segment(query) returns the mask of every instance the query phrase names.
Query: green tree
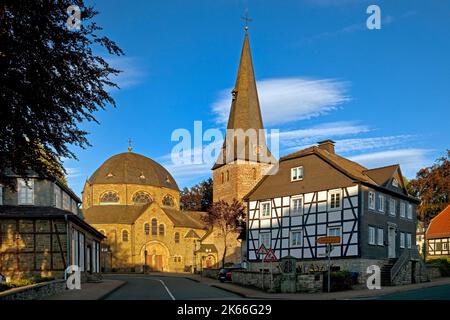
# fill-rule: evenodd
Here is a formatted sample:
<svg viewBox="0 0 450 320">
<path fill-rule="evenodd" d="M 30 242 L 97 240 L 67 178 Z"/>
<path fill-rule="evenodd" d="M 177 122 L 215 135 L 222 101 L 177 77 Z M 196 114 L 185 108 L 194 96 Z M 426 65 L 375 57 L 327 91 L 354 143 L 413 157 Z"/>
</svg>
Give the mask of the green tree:
<svg viewBox="0 0 450 320">
<path fill-rule="evenodd" d="M 213 198 L 213 182 L 211 178 L 209 178 L 190 188 L 185 187 L 181 192 L 180 198 L 181 206 L 183 210 L 206 211 L 211 206 Z"/>
<path fill-rule="evenodd" d="M 428 222 L 448 205 L 450 201 L 450 150 L 447 150 L 447 155 L 436 160 L 436 161 L 432 166 L 420 169 L 416 175 L 416 178 L 410 181 L 407 187 L 410 194 L 421 199 L 421 203 L 419 206 L 417 211 L 419 220 Z"/>
<path fill-rule="evenodd" d="M 76 159 L 76 155 L 69 149 L 70 145 L 85 148 L 89 145 L 86 131 L 80 130 L 79 125 L 82 121 L 97 121 L 92 113 L 115 103 L 108 90 L 118 86 L 109 80 L 111 76 L 117 75 L 120 71 L 113 68 L 102 58 L 109 54 L 120 56 L 124 52 L 109 38 L 97 34 L 101 29 L 92 19 L 99 13 L 92 7 L 86 6 L 83 0 L 38 0 L 34 1 L 14 0 L 3 0 L 0 4 L 0 169 L 0 182 L 11 186 L 13 182 L 8 179 L 8 175 L 12 172 L 19 175 L 26 175 L 30 170 L 44 177 L 63 177 L 65 172 L 60 159 L 67 158 Z M 68 7 L 76 4 L 80 10 L 81 25 L 78 30 L 68 27 L 77 26 L 73 15 L 69 20 Z"/>
</svg>

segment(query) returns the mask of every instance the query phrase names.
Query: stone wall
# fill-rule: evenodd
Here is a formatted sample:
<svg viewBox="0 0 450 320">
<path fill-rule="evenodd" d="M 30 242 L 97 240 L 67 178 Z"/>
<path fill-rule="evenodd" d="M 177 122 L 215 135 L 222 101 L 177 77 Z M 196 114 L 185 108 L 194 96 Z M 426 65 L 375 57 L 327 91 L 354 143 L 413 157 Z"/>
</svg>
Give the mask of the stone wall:
<svg viewBox="0 0 450 320">
<path fill-rule="evenodd" d="M 428 265 L 427 268 L 428 274 L 430 279 L 440 278 L 442 276 L 440 271 L 439 268 L 440 267 Z"/>
<path fill-rule="evenodd" d="M 253 271 L 233 271 L 232 276 L 232 282 L 239 285 L 249 287 L 275 292 L 281 292 L 282 288 L 283 274 L 274 272 L 272 276 L 269 271 L 264 273 Z M 293 277 L 293 281 L 295 281 L 295 290 L 298 292 L 314 293 L 322 291 L 323 283 L 323 278 L 321 274 L 299 274 Z"/>
<path fill-rule="evenodd" d="M 218 278 L 218 274 L 220 269 L 207 268 L 202 270 L 202 276 L 205 277 L 209 278 L 216 279 Z"/>
<path fill-rule="evenodd" d="M 0 293 L 0 300 L 35 300 L 44 299 L 49 296 L 57 294 L 64 291 L 66 287 L 65 280 L 57 280 L 49 282 L 36 284 L 13 289 Z"/>
</svg>

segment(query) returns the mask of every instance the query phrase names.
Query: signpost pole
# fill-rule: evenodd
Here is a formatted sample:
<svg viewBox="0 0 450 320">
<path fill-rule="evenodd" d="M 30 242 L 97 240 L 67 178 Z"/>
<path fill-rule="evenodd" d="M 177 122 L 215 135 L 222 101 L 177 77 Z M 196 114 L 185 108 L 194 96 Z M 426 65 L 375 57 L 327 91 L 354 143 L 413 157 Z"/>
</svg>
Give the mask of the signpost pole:
<svg viewBox="0 0 450 320">
<path fill-rule="evenodd" d="M 262 290 L 264 290 L 264 270 L 265 272 L 264 263 L 264 256 L 263 254 L 261 259 L 262 261 L 262 273 L 261 271 L 262 285 L 261 283 L 262 287 Z"/>
<path fill-rule="evenodd" d="M 331 244 L 327 244 L 327 248 L 328 262 L 328 293 L 330 293 L 331 289 Z"/>
</svg>

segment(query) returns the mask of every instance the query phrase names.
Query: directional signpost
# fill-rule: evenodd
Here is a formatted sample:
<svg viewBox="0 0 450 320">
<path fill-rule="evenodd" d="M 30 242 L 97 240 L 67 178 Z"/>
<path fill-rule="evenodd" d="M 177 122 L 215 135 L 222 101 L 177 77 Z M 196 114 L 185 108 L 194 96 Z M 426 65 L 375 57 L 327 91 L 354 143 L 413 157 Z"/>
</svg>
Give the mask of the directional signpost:
<svg viewBox="0 0 450 320">
<path fill-rule="evenodd" d="M 341 237 L 339 236 L 325 236 L 327 237 L 323 237 L 317 238 L 316 242 L 319 244 L 326 244 L 327 246 L 326 251 L 326 255 L 328 258 L 328 292 L 332 291 L 331 290 L 331 253 L 333 249 L 333 244 L 337 244 L 341 242 Z"/>
</svg>

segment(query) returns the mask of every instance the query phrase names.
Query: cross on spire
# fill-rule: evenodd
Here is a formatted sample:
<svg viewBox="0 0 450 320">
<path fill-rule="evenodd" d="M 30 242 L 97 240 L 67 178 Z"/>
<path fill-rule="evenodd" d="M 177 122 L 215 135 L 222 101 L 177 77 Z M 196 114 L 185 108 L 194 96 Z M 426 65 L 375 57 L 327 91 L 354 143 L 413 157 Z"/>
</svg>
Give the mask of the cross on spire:
<svg viewBox="0 0 450 320">
<path fill-rule="evenodd" d="M 245 21 L 245 29 L 247 32 L 248 28 L 248 22 L 252 22 L 252 20 L 253 19 L 249 18 L 248 14 L 248 10 L 246 10 L 245 14 L 246 15 L 240 18 Z"/>
<path fill-rule="evenodd" d="M 131 152 L 133 148 L 132 147 L 132 141 L 129 137 L 128 142 L 128 151 Z"/>
</svg>

